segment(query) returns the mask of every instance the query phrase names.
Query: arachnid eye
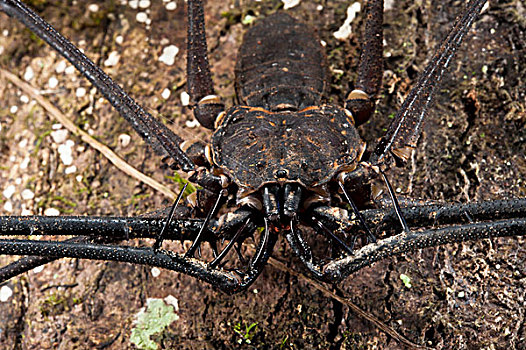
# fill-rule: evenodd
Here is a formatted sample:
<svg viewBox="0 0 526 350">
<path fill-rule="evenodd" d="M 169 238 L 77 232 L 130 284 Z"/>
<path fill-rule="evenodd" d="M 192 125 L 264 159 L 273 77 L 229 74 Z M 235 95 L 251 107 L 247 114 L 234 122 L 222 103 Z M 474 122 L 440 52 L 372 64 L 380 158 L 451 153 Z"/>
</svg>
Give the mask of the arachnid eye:
<svg viewBox="0 0 526 350">
<path fill-rule="evenodd" d="M 279 170 L 275 172 L 277 173 L 275 174 L 277 178 L 286 178 L 288 173 L 286 170 L 282 169 Z"/>
</svg>

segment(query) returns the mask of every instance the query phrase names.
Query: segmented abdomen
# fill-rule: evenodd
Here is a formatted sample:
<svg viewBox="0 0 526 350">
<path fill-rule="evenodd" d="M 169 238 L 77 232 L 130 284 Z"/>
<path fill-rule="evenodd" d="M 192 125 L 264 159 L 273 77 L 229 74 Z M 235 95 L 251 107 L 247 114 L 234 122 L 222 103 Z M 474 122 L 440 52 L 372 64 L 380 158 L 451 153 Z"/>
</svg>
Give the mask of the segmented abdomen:
<svg viewBox="0 0 526 350">
<path fill-rule="evenodd" d="M 262 107 L 271 111 L 287 109 L 292 110 L 299 110 L 309 106 L 319 105 L 327 85 L 327 67 L 325 55 L 319 39 L 310 27 L 281 12 L 279 12 L 260 21 L 245 34 L 242 45 L 239 51 L 236 69 L 236 85 L 237 93 L 241 103 L 251 106 Z"/>
</svg>

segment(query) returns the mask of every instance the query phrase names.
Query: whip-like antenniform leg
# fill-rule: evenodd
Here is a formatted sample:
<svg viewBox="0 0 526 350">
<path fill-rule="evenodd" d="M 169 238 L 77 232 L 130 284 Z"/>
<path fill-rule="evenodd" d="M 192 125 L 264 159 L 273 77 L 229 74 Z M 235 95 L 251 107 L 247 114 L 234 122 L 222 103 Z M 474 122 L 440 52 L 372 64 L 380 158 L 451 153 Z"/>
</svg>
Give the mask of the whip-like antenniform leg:
<svg viewBox="0 0 526 350">
<path fill-rule="evenodd" d="M 391 154 L 403 161 L 407 161 L 416 145 L 421 132 L 421 127 L 428 109 L 433 99 L 435 91 L 454 54 L 485 4 L 487 0 L 471 0 L 467 6 L 467 10 L 456 21 L 452 29 L 424 70 L 417 83 L 411 90 L 390 126 L 387 132 L 376 147 L 369 161 L 374 165 L 386 163 L 386 157 Z"/>
</svg>

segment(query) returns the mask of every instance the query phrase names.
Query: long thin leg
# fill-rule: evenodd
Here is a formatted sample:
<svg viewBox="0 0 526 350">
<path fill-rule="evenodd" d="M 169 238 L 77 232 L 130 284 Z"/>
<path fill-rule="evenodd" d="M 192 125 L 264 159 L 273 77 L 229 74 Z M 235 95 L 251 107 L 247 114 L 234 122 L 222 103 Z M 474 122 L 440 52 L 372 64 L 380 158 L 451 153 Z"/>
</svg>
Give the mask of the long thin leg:
<svg viewBox="0 0 526 350">
<path fill-rule="evenodd" d="M 239 279 L 231 273 L 218 270 L 209 269 L 207 264 L 193 258 L 186 258 L 181 255 L 162 250 L 156 251 L 150 248 L 139 248 L 87 243 L 71 242 L 32 241 L 18 240 L 0 240 L 0 254 L 33 255 L 60 258 L 66 257 L 99 260 L 125 262 L 163 268 L 184 273 L 202 280 L 215 286 L 228 293 L 236 292 L 239 288 Z"/>
<path fill-rule="evenodd" d="M 382 177 L 385 183 L 387 188 L 396 213 L 399 220 L 403 228 L 404 232 L 408 233 L 411 231 L 410 230 L 402 213 L 401 212 L 400 206 L 396 197 L 396 194 L 384 172 L 381 172 Z"/>
<path fill-rule="evenodd" d="M 400 224 L 396 210 L 366 210 L 362 212 L 364 218 L 369 225 L 376 226 L 379 230 L 394 235 L 367 245 L 343 258 L 335 260 L 321 267 L 323 272 L 320 280 L 337 281 L 362 268 L 384 258 L 422 248 L 485 238 L 526 235 L 526 198 L 521 199 L 505 200 L 478 203 L 433 205 L 416 205 L 400 209 L 408 224 L 414 227 L 429 227 L 423 230 L 400 233 Z M 348 211 L 336 211 L 329 207 L 318 207 L 313 212 L 313 216 L 332 230 L 348 232 L 353 230 L 353 226 L 359 223 L 350 220 Z M 458 225 L 466 220 L 464 213 L 469 210 L 471 219 L 479 222 Z M 447 226 L 435 229 L 428 229 L 438 224 Z"/>
<path fill-rule="evenodd" d="M 365 8 L 366 18 L 365 30 L 363 37 L 364 45 L 363 43 L 358 72 L 358 78 L 355 84 L 355 89 L 349 93 L 345 102 L 346 106 L 352 113 L 357 125 L 361 124 L 367 121 L 374 112 L 375 106 L 375 99 L 381 86 L 383 70 L 383 33 L 382 29 L 383 19 L 383 0 L 368 0 Z"/>
<path fill-rule="evenodd" d="M 203 240 L 203 234 L 207 228 L 208 224 L 212 217 L 217 211 L 222 203 L 224 199 L 224 194 L 222 190 L 219 194 L 213 207 L 208 213 L 193 243 L 185 255 L 185 257 L 192 257 L 197 249 L 199 249 L 200 244 Z"/>
<path fill-rule="evenodd" d="M 489 201 L 481 202 L 446 204 L 414 205 L 400 208 L 408 225 L 412 227 L 428 227 L 438 225 L 450 225 L 467 223 L 464 212 L 469 212 L 472 222 L 499 220 L 526 217 L 526 197 L 521 199 Z M 330 207 L 322 206 L 314 209 L 313 214 L 314 218 L 321 222 L 331 230 L 345 232 L 351 232 L 358 223 L 351 218 L 349 213 L 345 210 L 336 211 Z M 362 215 L 368 225 L 392 235 L 402 228 L 395 210 L 390 208 L 372 209 L 362 211 Z"/>
<path fill-rule="evenodd" d="M 105 73 L 77 48 L 58 32 L 48 23 L 19 1 L 11 0 L 0 0 L 0 10 L 21 22 L 38 36 L 52 47 L 76 67 L 101 93 L 130 124 L 145 141 L 152 146 L 156 153 L 164 157 L 170 156 L 182 170 L 187 172 L 196 168 L 193 163 L 179 147 L 182 140 L 163 124 L 148 113 L 129 96 Z"/>
<path fill-rule="evenodd" d="M 187 82 L 189 93 L 194 110 L 193 111 L 195 117 L 203 127 L 214 129 L 214 122 L 219 113 L 224 110 L 224 105 L 219 97 L 215 93 L 211 76 L 208 59 L 203 5 L 201 0 L 192 0 L 188 2 L 188 21 L 187 66 Z"/>
<path fill-rule="evenodd" d="M 90 217 L 64 216 L 60 217 L 32 216 L 0 216 L 0 235 L 8 236 L 27 235 L 81 235 L 66 241 L 85 243 L 115 243 L 119 241 L 137 238 L 155 238 L 161 230 L 165 229 L 164 239 L 179 240 L 194 240 L 203 228 L 204 219 L 185 219 L 167 220 L 165 210 L 147 213 L 139 217 Z M 217 222 L 211 222 L 206 233 L 202 235 L 202 240 L 214 244 L 218 237 L 224 237 L 244 223 L 248 222 L 248 218 L 253 213 L 243 210 L 239 210 L 223 218 L 224 222 L 216 234 L 211 234 L 214 228 L 218 226 Z M 27 256 L 0 268 L 0 283 L 13 277 L 29 271 L 34 268 L 56 260 L 56 257 L 36 256 Z M 62 242 L 56 242 L 59 246 Z"/>
<path fill-rule="evenodd" d="M 156 250 L 160 248 L 164 239 L 167 229 L 172 221 L 178 205 L 189 183 L 185 183 L 183 187 L 180 191 L 168 215 L 166 222 L 161 231 L 157 236 L 153 248 L 154 249 Z"/>
<path fill-rule="evenodd" d="M 0 216 L 0 235 L 58 235 L 75 235 L 93 237 L 107 236 L 117 239 L 152 238 L 166 225 L 166 217 L 97 217 L 75 216 L 59 216 L 55 217 L 43 216 Z M 170 222 L 164 239 L 191 240 L 202 230 L 207 231 L 203 229 L 204 219 L 176 219 Z M 202 234 L 202 240 L 207 241 L 213 238 L 208 234 Z"/>
<path fill-rule="evenodd" d="M 70 216 L 60 217 L 30 217 L 26 216 L 18 217 L 0 217 L 0 235 L 70 235 L 75 234 L 84 235 L 67 240 L 73 242 L 86 243 L 90 242 L 109 243 L 139 237 L 151 237 L 161 231 L 161 227 L 168 227 L 168 233 L 165 238 L 182 240 L 194 238 L 202 227 L 203 220 L 174 220 L 167 226 L 162 217 L 136 218 L 102 217 L 74 217 Z M 0 268 L 0 282 L 4 281 L 40 266 L 56 260 L 56 258 L 40 256 L 27 256 Z M 212 237 L 208 235 L 204 239 L 210 242 Z"/>
<path fill-rule="evenodd" d="M 452 29 L 424 70 L 417 83 L 412 89 L 391 124 L 387 132 L 379 142 L 369 160 L 371 164 L 376 165 L 386 162 L 385 157 L 392 154 L 398 159 L 405 161 L 410 157 L 412 151 L 415 147 L 421 132 L 422 123 L 432 100 L 435 90 L 456 50 L 469 30 L 471 25 L 482 9 L 487 0 L 471 0 L 464 14 L 457 19 Z"/>
<path fill-rule="evenodd" d="M 395 236 L 380 240 L 377 243 L 368 245 L 357 251 L 351 256 L 336 260 L 326 265 L 324 269 L 324 279 L 335 281 L 343 279 L 352 273 L 372 264 L 377 261 L 393 256 L 419 249 L 447 244 L 487 238 L 514 236 L 521 236 L 526 235 L 526 218 L 517 218 L 497 221 L 471 224 L 420 231 L 405 232 Z"/>
<path fill-rule="evenodd" d="M 215 268 L 224 258 L 228 253 L 244 232 L 246 228 L 250 221 L 250 219 L 247 219 L 245 223 L 238 229 L 236 233 L 228 243 L 226 247 L 217 255 L 213 261 L 209 264 L 211 268 Z"/>
<path fill-rule="evenodd" d="M 53 257 L 37 256 L 25 256 L 7 265 L 0 268 L 0 283 L 8 280 L 16 276 L 20 275 L 40 266 L 47 264 L 56 260 L 57 259 Z M 76 237 L 66 241 L 81 243 L 85 243 L 89 242 L 89 237 L 80 236 L 82 237 Z"/>
</svg>

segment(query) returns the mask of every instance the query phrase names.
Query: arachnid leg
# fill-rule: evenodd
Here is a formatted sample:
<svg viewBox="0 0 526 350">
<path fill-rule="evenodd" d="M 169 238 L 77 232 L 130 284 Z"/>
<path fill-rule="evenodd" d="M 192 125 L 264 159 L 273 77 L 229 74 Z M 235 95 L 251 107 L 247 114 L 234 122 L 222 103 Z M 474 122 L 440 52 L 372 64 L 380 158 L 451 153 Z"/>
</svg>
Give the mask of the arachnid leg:
<svg viewBox="0 0 526 350">
<path fill-rule="evenodd" d="M 0 217 L 0 234 L 4 236 L 31 235 L 44 235 L 67 236 L 74 234 L 80 235 L 67 241 L 87 243 L 91 242 L 104 243 L 114 243 L 124 240 L 139 238 L 152 238 L 164 227 L 167 227 L 165 238 L 173 240 L 190 240 L 194 238 L 202 227 L 203 221 L 197 219 L 187 220 L 175 219 L 167 226 L 166 216 L 159 217 L 146 215 L 137 218 L 125 217 L 85 217 L 81 216 L 53 217 L 36 217 L 27 216 L 19 217 L 15 216 L 5 217 Z M 37 256 L 29 256 L 20 259 L 10 264 L 0 268 L 0 282 L 11 278 L 34 268 L 55 260 L 55 257 Z M 209 241 L 215 236 L 207 234 L 203 239 Z"/>
<path fill-rule="evenodd" d="M 443 228 L 418 231 L 404 232 L 395 236 L 380 240 L 376 243 L 365 246 L 350 256 L 330 262 L 324 268 L 323 274 L 325 279 L 333 281 L 338 281 L 345 278 L 354 272 L 382 259 L 423 248 L 432 247 L 446 244 L 486 238 L 526 235 L 526 218 L 519 218 L 515 219 L 510 219 L 445 227 Z"/>
<path fill-rule="evenodd" d="M 334 260 L 321 267 L 322 271 L 321 280 L 336 281 L 343 279 L 352 273 L 379 260 L 395 255 L 422 248 L 485 238 L 519 235 L 526 235 L 526 199 L 521 199 L 512 200 L 462 204 L 446 204 L 418 205 L 406 207 L 400 209 L 409 226 L 414 227 L 429 227 L 419 231 L 404 232 L 400 233 L 401 227 L 396 210 L 377 209 L 363 211 L 362 214 L 368 225 L 375 226 L 380 230 L 384 232 L 382 236 L 389 235 L 388 237 L 366 245 L 342 258 Z M 324 207 L 318 207 L 313 212 L 313 216 L 329 228 L 337 232 L 352 232 L 357 222 L 346 210 Z M 465 212 L 470 213 L 470 218 L 477 222 L 462 224 L 466 222 Z M 437 225 L 443 225 L 439 228 L 428 228 Z"/>
<path fill-rule="evenodd" d="M 298 228 L 294 227 L 294 223 L 291 222 L 291 227 L 290 231 L 286 233 L 286 238 L 289 244 L 293 251 L 296 255 L 303 263 L 312 274 L 318 279 L 322 279 L 323 277 L 321 264 L 317 261 L 313 255 L 310 247 L 303 237 L 301 230 Z"/>
<path fill-rule="evenodd" d="M 368 0 L 365 6 L 366 21 L 363 39 L 362 49 L 358 71 L 358 76 L 354 90 L 350 92 L 346 98 L 345 107 L 351 111 L 357 125 L 365 123 L 375 111 L 375 100 L 381 86 L 383 70 L 383 32 L 382 28 L 383 20 L 383 0 Z"/>
<path fill-rule="evenodd" d="M 203 229 L 206 220 L 187 220 L 175 219 L 167 226 L 166 217 L 121 218 L 103 217 L 98 218 L 82 217 L 67 217 L 73 220 L 63 220 L 63 217 L 0 217 L 0 234 L 7 235 L 39 234 L 44 235 L 69 235 L 73 232 L 83 235 L 63 242 L 8 239 L 0 240 L 0 254 L 17 255 L 30 255 L 0 269 L 0 280 L 1 282 L 35 267 L 59 258 L 66 257 L 125 262 L 140 264 L 167 269 L 187 274 L 209 283 L 227 293 L 235 293 L 247 289 L 262 271 L 272 251 L 277 239 L 276 233 L 271 233 L 267 228 L 262 235 L 254 256 L 244 272 L 232 272 L 216 268 L 219 262 L 215 260 L 211 263 L 206 263 L 194 258 L 158 249 L 111 245 L 107 243 L 136 238 L 155 238 L 166 227 L 164 240 L 194 240 L 200 235 L 200 241 L 215 243 L 219 237 L 226 237 L 235 243 L 239 237 L 231 237 L 230 233 L 241 225 L 240 236 L 257 228 L 252 224 L 248 224 L 250 213 L 241 210 L 231 215 L 221 226 L 216 234 L 211 231 L 218 225 L 215 221 Z"/>
<path fill-rule="evenodd" d="M 417 83 L 411 90 L 389 127 L 388 131 L 382 138 L 371 155 L 369 162 L 374 165 L 386 164 L 391 155 L 402 161 L 407 161 L 416 145 L 420 135 L 423 121 L 432 101 L 435 90 L 454 54 L 471 27 L 472 22 L 477 18 L 487 0 L 471 0 L 467 6 L 466 11 L 458 18 L 449 34 L 442 42 L 439 48 L 424 70 Z"/>
<path fill-rule="evenodd" d="M 193 112 L 195 117 L 201 125 L 209 129 L 214 129 L 214 125 L 217 115 L 224 110 L 224 105 L 219 96 L 216 95 L 213 86 L 208 59 L 205 29 L 204 14 L 203 5 L 201 0 L 192 0 L 188 2 L 188 29 L 187 74 L 188 88 L 194 108 Z"/>
</svg>

